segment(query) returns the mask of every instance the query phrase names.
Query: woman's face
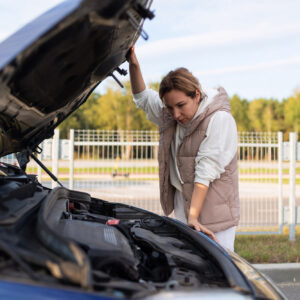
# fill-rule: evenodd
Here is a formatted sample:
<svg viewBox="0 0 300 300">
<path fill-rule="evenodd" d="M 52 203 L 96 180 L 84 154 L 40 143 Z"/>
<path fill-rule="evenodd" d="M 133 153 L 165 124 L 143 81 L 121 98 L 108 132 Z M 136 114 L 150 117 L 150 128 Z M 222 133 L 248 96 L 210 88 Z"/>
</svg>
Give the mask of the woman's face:
<svg viewBox="0 0 300 300">
<path fill-rule="evenodd" d="M 198 109 L 200 98 L 200 93 L 197 89 L 195 98 L 190 97 L 188 96 L 183 92 L 179 90 L 171 90 L 171 91 L 165 94 L 163 98 L 163 101 L 168 110 L 174 118 L 177 121 L 185 125 L 186 124 L 193 119 L 194 116 Z"/>
</svg>

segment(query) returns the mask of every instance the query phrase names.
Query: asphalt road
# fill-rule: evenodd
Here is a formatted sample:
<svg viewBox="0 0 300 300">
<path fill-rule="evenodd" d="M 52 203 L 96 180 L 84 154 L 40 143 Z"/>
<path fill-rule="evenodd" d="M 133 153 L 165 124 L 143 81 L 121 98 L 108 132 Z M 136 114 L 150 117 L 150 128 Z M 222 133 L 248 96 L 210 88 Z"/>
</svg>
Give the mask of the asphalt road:
<svg viewBox="0 0 300 300">
<path fill-rule="evenodd" d="M 266 275 L 272 279 L 289 300 L 300 300 L 300 263 L 286 263 L 284 264 L 254 264 L 254 267 L 258 269 L 262 273 Z"/>
<path fill-rule="evenodd" d="M 300 283 L 279 283 L 281 284 L 277 284 L 280 289 L 289 300 L 299 300 L 300 298 Z"/>
</svg>

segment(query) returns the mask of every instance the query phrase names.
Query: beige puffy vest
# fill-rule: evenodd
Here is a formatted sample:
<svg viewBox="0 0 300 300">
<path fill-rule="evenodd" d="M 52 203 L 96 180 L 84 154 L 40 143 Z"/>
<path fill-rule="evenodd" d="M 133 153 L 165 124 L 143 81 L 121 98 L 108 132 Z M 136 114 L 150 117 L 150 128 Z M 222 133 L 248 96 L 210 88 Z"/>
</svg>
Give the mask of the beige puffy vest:
<svg viewBox="0 0 300 300">
<path fill-rule="evenodd" d="M 200 214 L 199 222 L 214 232 L 218 232 L 229 228 L 238 224 L 240 213 L 239 204 L 238 181 L 237 154 L 225 168 L 225 172 L 221 174 L 221 177 L 210 183 L 209 189 Z M 191 121 L 187 128 L 182 142 L 178 149 L 177 156 L 177 163 L 180 175 L 183 182 L 182 186 L 182 190 L 184 201 L 185 214 L 188 216 L 194 185 L 195 167 L 195 160 L 200 144 L 205 138 L 208 125 L 211 118 L 216 111 L 225 111 L 230 113 L 230 105 L 227 93 L 221 86 L 219 92 L 214 98 L 212 102 L 198 117 Z M 170 183 L 170 178 L 169 174 L 170 170 L 169 162 L 170 148 L 176 126 L 176 122 L 172 116 L 168 113 L 167 109 L 163 109 L 159 129 L 160 133 L 159 150 L 159 168 L 160 190 L 160 197 L 161 205 L 165 215 L 169 215 L 174 209 L 174 199 L 175 189 Z"/>
</svg>

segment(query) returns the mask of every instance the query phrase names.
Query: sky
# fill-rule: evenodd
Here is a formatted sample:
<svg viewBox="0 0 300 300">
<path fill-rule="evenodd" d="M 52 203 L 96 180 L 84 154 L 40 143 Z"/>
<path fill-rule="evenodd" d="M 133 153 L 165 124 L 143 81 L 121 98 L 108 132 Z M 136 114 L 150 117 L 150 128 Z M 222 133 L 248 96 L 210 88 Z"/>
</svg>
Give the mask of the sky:
<svg viewBox="0 0 300 300">
<path fill-rule="evenodd" d="M 155 14 L 155 19 L 145 21 L 144 29 L 150 37 L 146 42 L 140 37 L 136 45 L 136 50 L 146 83 L 158 81 L 171 70 L 180 67 L 186 67 L 196 76 L 204 87 L 213 87 L 221 85 L 227 90 L 229 95 L 237 94 L 241 97 L 251 100 L 261 97 L 281 100 L 292 95 L 295 88 L 300 89 L 300 1 L 295 0 L 153 0 L 152 9 Z M 0 42 L 31 20 L 62 1 L 58 0 L 0 0 Z M 102 83 L 98 91 L 102 91 L 111 84 L 110 79 Z M 128 70 L 128 64 L 124 63 L 122 67 Z M 118 78 L 124 80 L 120 75 L 116 74 Z"/>
</svg>

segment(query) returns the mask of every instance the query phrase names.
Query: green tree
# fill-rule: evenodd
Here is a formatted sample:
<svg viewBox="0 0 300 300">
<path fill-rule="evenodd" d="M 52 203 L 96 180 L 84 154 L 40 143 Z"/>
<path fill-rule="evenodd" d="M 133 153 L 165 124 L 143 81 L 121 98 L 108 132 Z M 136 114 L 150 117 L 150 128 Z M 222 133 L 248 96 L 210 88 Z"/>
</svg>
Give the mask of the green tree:
<svg viewBox="0 0 300 300">
<path fill-rule="evenodd" d="M 279 102 L 279 101 L 272 99 L 268 100 L 265 100 L 265 105 L 262 117 L 262 121 L 264 128 L 265 131 L 271 132 L 278 131 L 283 129 L 283 117 L 282 106 Z"/>
<path fill-rule="evenodd" d="M 83 116 L 89 120 L 89 123 L 93 123 L 95 127 L 100 129 L 121 130 L 155 130 L 156 126 L 146 119 L 144 112 L 140 109 L 138 109 L 133 101 L 129 82 L 124 82 L 124 89 L 108 88 L 106 93 L 101 96 L 95 102 L 90 105 L 89 109 L 84 111 Z"/>
<path fill-rule="evenodd" d="M 267 131 L 267 132 L 283 130 L 284 129 L 283 122 L 283 105 L 278 100 L 274 99 L 268 99 L 260 98 L 254 100 L 250 102 L 249 107 L 249 117 L 251 124 L 251 130 L 258 131 Z"/>
<path fill-rule="evenodd" d="M 294 131 L 298 133 L 299 133 L 300 129 L 300 90 L 295 90 L 293 95 L 286 100 L 284 102 L 284 120 L 285 126 L 288 131 Z"/>
<path fill-rule="evenodd" d="M 97 93 L 92 93 L 88 98 L 86 102 L 83 104 L 63 121 L 59 126 L 61 139 L 62 138 L 67 138 L 70 129 L 92 129 L 96 128 L 93 123 L 91 123 L 89 119 L 84 116 L 85 112 L 95 103 L 97 102 L 97 99 L 101 96 Z"/>
<path fill-rule="evenodd" d="M 129 81 L 124 83 L 125 88 L 121 89 L 115 86 L 110 87 L 103 95 L 92 93 L 86 102 L 68 117 L 59 127 L 61 131 L 61 138 L 67 138 L 70 128 L 77 129 L 96 129 L 119 130 L 155 130 L 158 128 L 148 120 L 145 114 L 141 109 L 137 109 L 133 101 Z M 299 133 L 300 127 L 300 91 L 296 90 L 292 96 L 280 102 L 275 99 L 266 99 L 262 98 L 256 99 L 250 102 L 245 99 L 241 99 L 238 95 L 234 95 L 230 100 L 232 113 L 237 123 L 238 131 L 283 131 L 287 135 L 289 131 L 295 131 Z M 158 91 L 159 87 L 159 82 L 149 83 L 149 87 Z"/>
<path fill-rule="evenodd" d="M 249 108 L 248 115 L 251 123 L 250 126 L 250 130 L 253 131 L 263 131 L 265 130 L 263 120 L 263 112 L 265 108 L 266 102 L 265 104 L 265 99 L 255 99 L 249 103 Z"/>
<path fill-rule="evenodd" d="M 153 82 L 149 84 L 149 88 L 150 88 L 156 91 L 160 91 L 159 90 L 160 83 L 158 82 Z"/>
<path fill-rule="evenodd" d="M 241 99 L 238 95 L 234 94 L 230 100 L 231 110 L 231 112 L 237 124 L 238 131 L 249 131 L 250 129 L 250 121 L 248 115 L 249 102 L 245 99 Z"/>
</svg>

